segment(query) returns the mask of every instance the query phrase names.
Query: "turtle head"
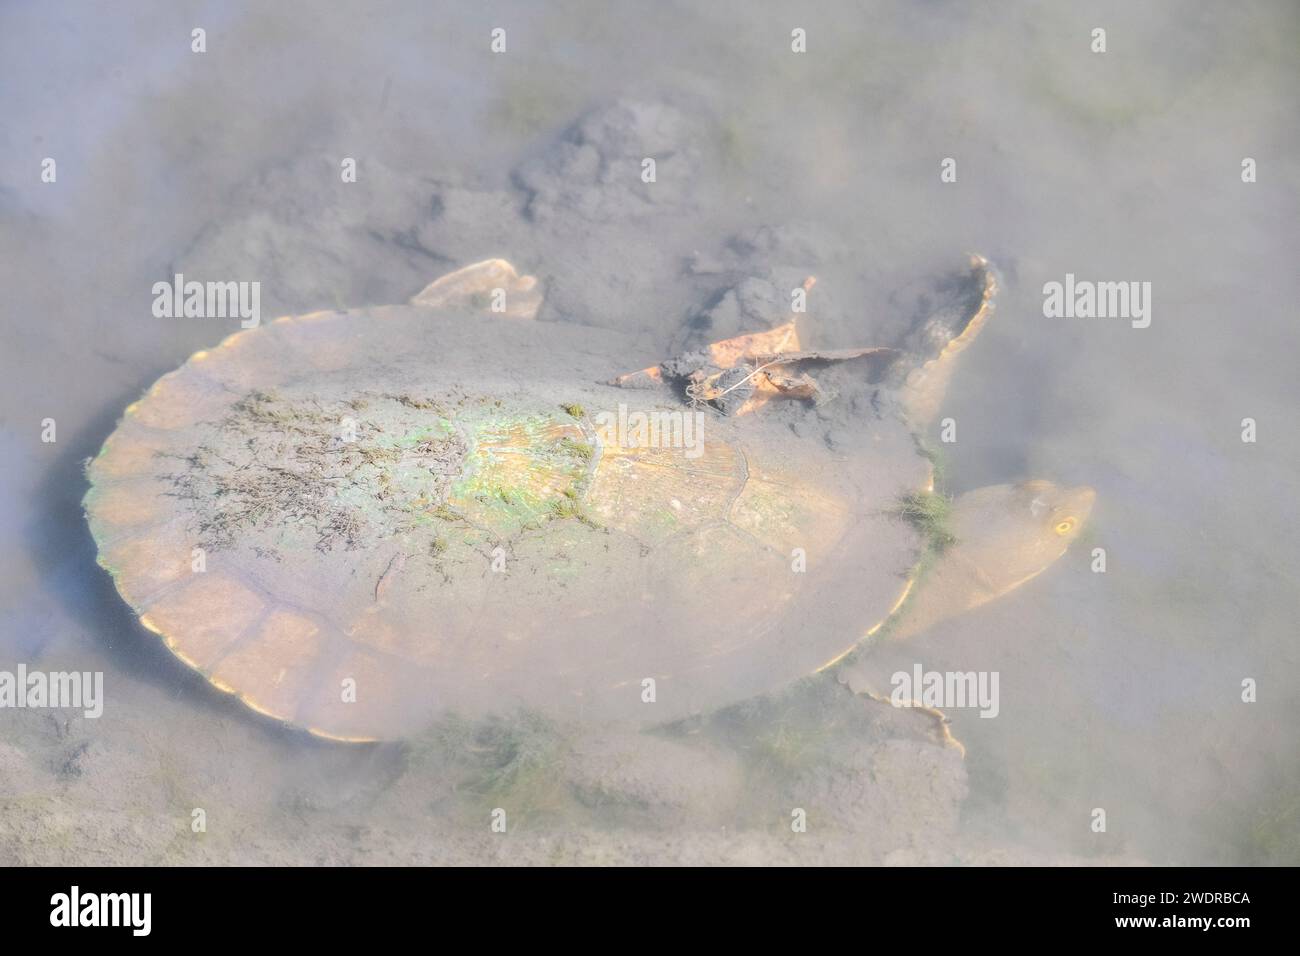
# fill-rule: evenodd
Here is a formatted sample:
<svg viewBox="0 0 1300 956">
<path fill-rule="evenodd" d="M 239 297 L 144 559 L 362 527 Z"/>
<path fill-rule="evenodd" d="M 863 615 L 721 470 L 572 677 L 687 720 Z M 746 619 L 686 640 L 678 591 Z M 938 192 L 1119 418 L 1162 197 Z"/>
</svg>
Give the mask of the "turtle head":
<svg viewBox="0 0 1300 956">
<path fill-rule="evenodd" d="M 1029 480 L 1018 483 L 984 487 L 959 496 L 953 504 L 952 517 L 957 546 L 969 565 L 979 569 L 982 581 L 980 597 L 972 605 L 1004 594 L 1041 573 L 1062 557 L 1080 534 L 1089 517 L 1096 495 L 1092 488 L 1062 486 L 1046 480 Z"/>
<path fill-rule="evenodd" d="M 1015 493 L 1013 507 L 1019 506 L 1025 512 L 1033 536 L 1063 551 L 1076 539 L 1089 516 L 1096 497 L 1095 490 L 1087 486 L 1063 487 L 1046 480 L 1035 479 L 1013 486 Z"/>
<path fill-rule="evenodd" d="M 1018 483 L 987 486 L 964 493 L 952 502 L 948 528 L 954 540 L 938 556 L 927 574 L 927 584 L 909 597 L 906 613 L 893 624 L 888 636 L 891 642 L 901 641 L 938 623 L 1002 597 L 1051 567 L 1079 536 L 1090 515 L 1096 496 L 1092 487 L 1064 487 L 1047 480 L 1029 480 Z"/>
</svg>

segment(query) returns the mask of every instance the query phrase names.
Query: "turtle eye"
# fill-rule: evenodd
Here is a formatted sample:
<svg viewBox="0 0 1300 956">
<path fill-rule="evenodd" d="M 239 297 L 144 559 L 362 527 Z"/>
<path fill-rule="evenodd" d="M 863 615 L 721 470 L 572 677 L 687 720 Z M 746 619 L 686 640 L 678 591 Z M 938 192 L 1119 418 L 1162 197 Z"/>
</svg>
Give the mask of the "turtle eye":
<svg viewBox="0 0 1300 956">
<path fill-rule="evenodd" d="M 1063 536 L 1069 533 L 1076 526 L 1076 519 L 1073 517 L 1067 517 L 1055 525 L 1055 530 L 1058 535 Z"/>
</svg>

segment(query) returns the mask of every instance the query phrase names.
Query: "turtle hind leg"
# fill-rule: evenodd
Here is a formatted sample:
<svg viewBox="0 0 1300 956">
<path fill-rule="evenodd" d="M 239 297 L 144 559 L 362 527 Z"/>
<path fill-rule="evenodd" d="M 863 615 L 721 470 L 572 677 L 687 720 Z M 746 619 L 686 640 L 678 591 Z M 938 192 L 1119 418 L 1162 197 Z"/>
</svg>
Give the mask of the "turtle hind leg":
<svg viewBox="0 0 1300 956">
<path fill-rule="evenodd" d="M 411 305 L 434 308 L 460 308 L 500 315 L 509 318 L 532 320 L 536 318 L 543 296 L 536 277 L 527 275 L 520 276 L 512 264 L 505 259 L 490 259 L 469 265 L 435 280 L 410 300 Z"/>
<path fill-rule="evenodd" d="M 835 676 L 837 681 L 853 694 L 887 706 L 895 706 L 913 711 L 930 723 L 930 731 L 935 740 L 943 746 L 950 746 L 957 750 L 964 760 L 967 750 L 963 743 L 951 733 L 951 721 L 941 709 L 927 706 L 918 701 L 913 700 L 906 703 L 895 704 L 888 693 L 883 692 L 865 670 L 848 663 L 840 667 Z"/>
</svg>

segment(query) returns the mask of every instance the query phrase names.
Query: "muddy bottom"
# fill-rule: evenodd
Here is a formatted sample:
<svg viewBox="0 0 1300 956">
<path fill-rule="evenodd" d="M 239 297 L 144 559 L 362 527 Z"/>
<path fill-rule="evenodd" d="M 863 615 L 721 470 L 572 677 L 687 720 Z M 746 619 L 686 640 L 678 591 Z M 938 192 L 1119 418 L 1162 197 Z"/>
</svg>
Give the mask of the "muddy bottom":
<svg viewBox="0 0 1300 956">
<path fill-rule="evenodd" d="M 1294 5 L 1264 2 L 1226 17 L 1172 3 L 1001 12 L 957 5 L 825 4 L 799 13 L 735 3 L 610 15 L 582 3 L 498 5 L 510 52 L 494 55 L 477 11 L 390 3 L 381 15 L 293 3 L 196 12 L 163 4 L 144 18 L 84 12 L 66 23 L 39 5 L 0 12 L 0 269 L 5 360 L 0 378 L 0 671 L 103 673 L 103 709 L 0 707 L 0 864 L 472 863 L 1271 864 L 1300 862 L 1295 633 L 1294 435 L 1294 227 L 1300 132 L 1286 94 L 1296 83 Z M 1059 562 L 1001 599 L 909 638 L 905 671 L 1000 674 L 998 716 L 948 707 L 947 721 L 854 694 L 828 672 L 722 710 L 641 731 L 509 707 L 440 721 L 396 743 L 344 747 L 255 715 L 176 659 L 139 621 L 102 568 L 82 509 L 86 463 L 155 380 L 239 330 L 241 317 L 163 317 L 152 309 L 156 282 L 259 282 L 262 324 L 282 315 L 399 305 L 458 266 L 500 256 L 536 278 L 537 323 L 563 330 L 563 348 L 507 338 L 512 384 L 545 374 L 593 383 L 787 322 L 802 291 L 799 334 L 807 351 L 918 347 L 949 311 L 968 254 L 986 255 L 1002 277 L 995 315 L 962 357 L 927 440 L 941 495 L 1036 478 L 1098 491 L 1089 527 Z M 343 480 L 319 460 L 345 407 L 289 404 L 267 379 L 300 367 L 295 356 L 264 355 L 251 398 L 202 455 L 175 460 L 173 493 L 208 503 L 204 541 L 216 557 L 251 525 L 272 530 L 292 512 L 313 528 L 306 550 L 354 558 L 370 603 L 418 572 L 436 589 L 459 563 L 491 560 L 490 534 L 463 553 L 444 530 L 411 531 L 410 512 L 456 497 L 442 472 L 469 453 L 468 435 L 423 428 L 419 382 L 380 395 L 364 381 L 334 400 L 380 402 L 386 430 L 359 433 L 347 463 L 365 518 L 318 506 Z M 886 410 L 836 369 L 780 379 L 807 416 L 776 414 L 768 421 L 827 456 L 869 452 L 874 439 L 859 426 Z M 1067 279 L 1149 283 L 1148 322 L 1045 314 L 1043 288 Z M 243 467 L 278 454 L 258 424 L 297 429 L 306 456 L 288 471 L 259 477 Z M 650 604 L 636 621 L 603 622 L 607 634 L 654 632 L 675 610 Z M 812 634 L 848 613 L 828 599 L 789 622 Z M 840 568 L 851 597 L 906 568 Z M 530 502 L 478 488 L 495 515 L 518 524 Z M 421 548 L 405 560 L 376 546 L 405 530 Z M 598 412 L 582 392 L 548 396 L 552 413 L 574 401 Z M 190 52 L 189 31 L 206 18 L 208 52 Z M 1111 37 L 1107 54 L 1088 49 L 1099 22 Z M 793 28 L 807 30 L 808 52 L 791 52 Z M 600 532 L 562 513 L 575 536 Z M 721 393 L 749 374 L 707 382 Z"/>
</svg>

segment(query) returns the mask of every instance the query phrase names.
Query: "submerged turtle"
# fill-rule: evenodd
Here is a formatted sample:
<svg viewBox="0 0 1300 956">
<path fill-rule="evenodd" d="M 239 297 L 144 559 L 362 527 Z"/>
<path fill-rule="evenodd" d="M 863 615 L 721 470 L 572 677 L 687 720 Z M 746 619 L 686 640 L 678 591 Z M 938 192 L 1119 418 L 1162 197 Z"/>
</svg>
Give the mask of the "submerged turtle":
<svg viewBox="0 0 1300 956">
<path fill-rule="evenodd" d="M 715 344 L 705 353 L 604 383 L 636 351 L 633 341 L 612 331 L 531 321 L 541 299 L 535 283 L 499 259 L 477 264 L 434 282 L 407 305 L 291 316 L 232 336 L 159 380 L 127 412 L 89 467 L 85 507 L 100 559 L 127 603 L 177 657 L 254 710 L 334 740 L 369 740 L 407 737 L 445 712 L 474 716 L 523 706 L 558 716 L 642 725 L 673 720 L 771 690 L 838 661 L 898 609 L 915 578 L 925 535 L 898 514 L 898 502 L 932 489 L 932 467 L 914 435 L 934 417 L 958 356 L 989 316 L 996 281 L 977 257 L 963 287 L 964 308 L 935 316 L 899 348 L 803 353 L 793 325 Z M 1063 553 L 1088 514 L 1093 492 L 1032 482 L 973 491 L 953 505 L 960 544 L 949 551 L 907 620 L 927 622 L 985 602 L 1044 569 Z"/>
</svg>

